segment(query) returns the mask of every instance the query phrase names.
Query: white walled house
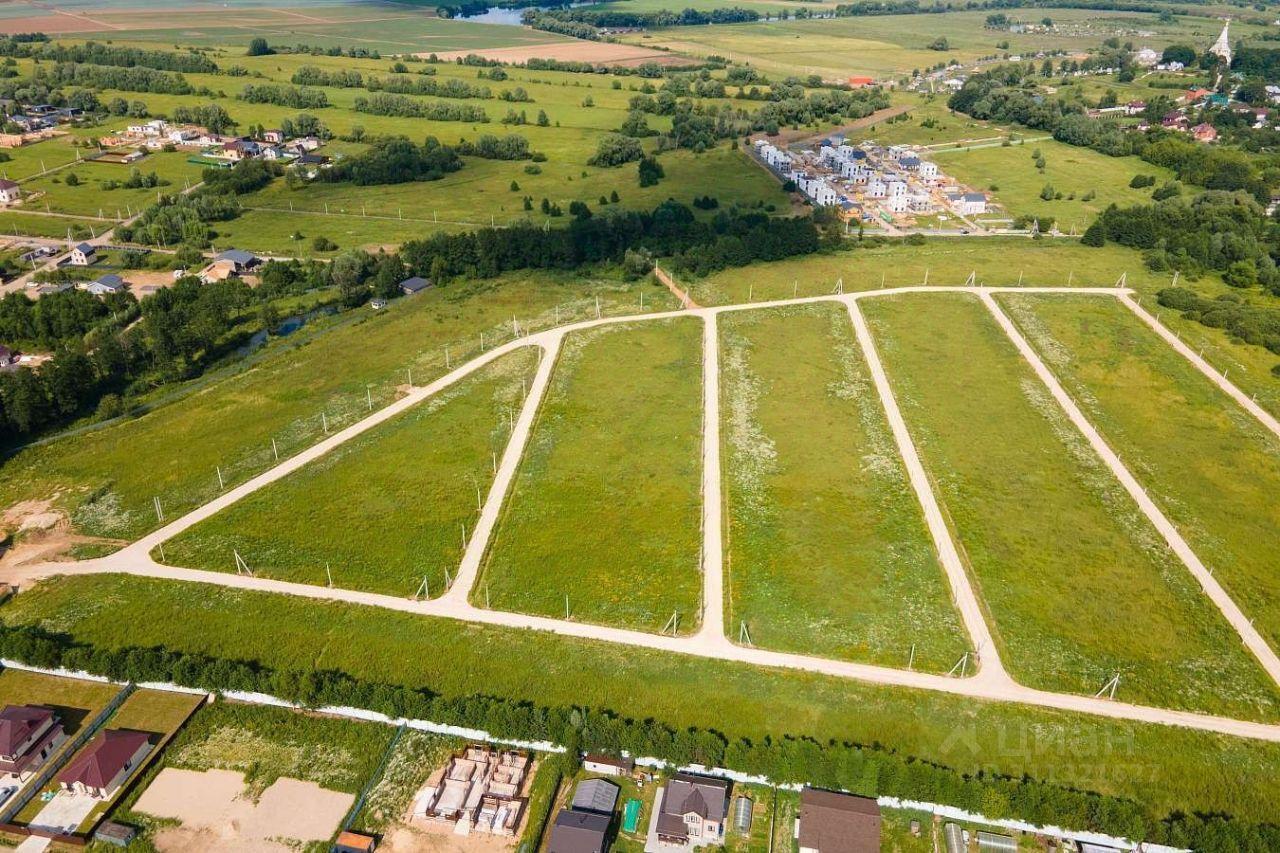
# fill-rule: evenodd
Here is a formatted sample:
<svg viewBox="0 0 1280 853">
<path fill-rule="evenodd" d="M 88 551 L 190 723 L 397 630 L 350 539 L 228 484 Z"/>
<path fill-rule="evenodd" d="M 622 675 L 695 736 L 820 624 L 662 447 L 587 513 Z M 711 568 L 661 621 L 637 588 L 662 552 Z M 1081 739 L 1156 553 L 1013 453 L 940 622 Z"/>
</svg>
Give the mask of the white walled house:
<svg viewBox="0 0 1280 853">
<path fill-rule="evenodd" d="M 7 205 L 12 204 L 20 200 L 21 196 L 21 188 L 19 184 L 13 181 L 3 178 L 0 182 L 0 204 Z"/>
</svg>

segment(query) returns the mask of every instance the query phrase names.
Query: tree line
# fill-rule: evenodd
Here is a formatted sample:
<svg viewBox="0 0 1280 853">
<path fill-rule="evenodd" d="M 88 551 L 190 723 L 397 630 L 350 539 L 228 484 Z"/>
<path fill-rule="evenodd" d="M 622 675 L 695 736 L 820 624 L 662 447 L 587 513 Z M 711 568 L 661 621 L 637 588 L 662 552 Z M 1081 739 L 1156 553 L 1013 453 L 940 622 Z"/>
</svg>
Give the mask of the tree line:
<svg viewBox="0 0 1280 853">
<path fill-rule="evenodd" d="M 449 121 L 479 123 L 488 123 L 490 119 L 482 107 L 476 105 L 441 102 L 424 102 L 408 96 L 379 92 L 368 98 L 358 97 L 354 100 L 353 109 L 358 112 L 384 116 L 412 117 L 438 121 Z"/>
<path fill-rule="evenodd" d="M 448 173 L 461 169 L 463 165 L 457 150 L 441 143 L 434 137 L 428 137 L 421 146 L 404 137 L 377 138 L 367 150 L 345 158 L 326 169 L 319 170 L 315 179 L 321 182 L 349 182 L 359 185 L 377 185 L 438 180 Z"/>
<path fill-rule="evenodd" d="M 29 58 L 44 61 L 79 63 L 125 67 L 143 67 L 167 71 L 193 73 L 216 73 L 219 67 L 208 57 L 198 53 L 162 51 L 103 44 L 91 41 L 81 44 L 70 44 L 20 40 L 12 37 L 0 38 L 0 57 Z"/>
<path fill-rule="evenodd" d="M 1010 777 L 988 772 L 970 773 L 871 744 L 793 736 L 732 739 L 716 731 L 670 725 L 658 719 L 635 719 L 606 708 L 546 705 L 479 694 L 449 697 L 426 688 L 360 679 L 339 670 L 296 670 L 272 668 L 256 661 L 153 648 L 95 646 L 34 625 L 0 626 L 0 654 L 33 666 L 91 672 L 120 681 L 172 683 L 212 691 L 263 692 L 310 708 L 328 705 L 362 708 L 396 718 L 420 719 L 483 730 L 496 737 L 559 743 L 575 756 L 585 751 L 656 757 L 676 766 L 697 764 L 764 776 L 777 784 L 804 784 L 856 793 L 946 804 L 997 819 L 1018 819 L 1042 826 L 1064 826 L 1216 853 L 1266 853 L 1280 848 L 1280 827 L 1243 821 L 1224 814 L 1158 814 L 1134 800 L 1075 789 L 1026 776 Z"/>
<path fill-rule="evenodd" d="M 159 94 L 188 95 L 198 92 L 181 73 L 156 70 L 141 66 L 127 68 L 64 62 L 56 64 L 49 68 L 40 67 L 35 70 L 34 79 L 46 81 L 54 86 L 73 85 L 116 90 Z M 204 94 L 212 94 L 206 89 L 200 91 Z"/>
<path fill-rule="evenodd" d="M 330 102 L 326 93 L 318 89 L 277 84 L 249 84 L 237 95 L 238 99 L 250 103 L 269 104 L 299 109 L 321 109 L 329 106 Z"/>
</svg>

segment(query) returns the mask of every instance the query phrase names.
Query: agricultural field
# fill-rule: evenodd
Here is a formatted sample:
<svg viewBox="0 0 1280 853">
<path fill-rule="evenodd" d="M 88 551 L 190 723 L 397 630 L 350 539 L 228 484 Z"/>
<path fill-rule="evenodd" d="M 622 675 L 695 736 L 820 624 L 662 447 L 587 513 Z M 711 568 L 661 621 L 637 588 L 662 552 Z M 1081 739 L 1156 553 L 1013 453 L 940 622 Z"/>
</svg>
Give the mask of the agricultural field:
<svg viewBox="0 0 1280 853">
<path fill-rule="evenodd" d="M 726 567 L 729 590 L 725 622 L 733 636 L 744 622 L 756 646 L 903 666 L 946 672 L 968 647 L 924 522 L 852 332 L 847 309 L 834 303 L 722 314 L 722 439 L 725 443 Z"/>
<path fill-rule="evenodd" d="M 359 46 L 389 54 L 455 50 L 567 41 L 566 37 L 513 26 L 501 26 L 438 18 L 433 7 L 389 2 L 354 3 L 347 0 L 294 3 L 237 3 L 234 9 L 211 9 L 208 5 L 187 0 L 165 0 L 161 4 L 120 8 L 117 4 L 104 2 L 60 3 L 59 7 L 77 5 L 76 14 L 62 14 L 27 5 L 14 6 L 0 17 L 0 32 L 29 32 L 35 30 L 72 38 L 126 38 L 168 46 L 176 44 L 206 47 L 229 45 L 245 46 L 254 35 L 264 35 L 276 43 L 339 47 Z"/>
<path fill-rule="evenodd" d="M 1003 298 L 1017 322 L 1103 435 L 1183 534 L 1187 541 L 1272 645 L 1280 641 L 1280 590 L 1273 569 L 1279 554 L 1274 535 L 1278 511 L 1271 497 L 1280 483 L 1280 440 L 1231 400 L 1121 304 L 1071 298 L 1058 302 L 1029 295 Z"/>
<path fill-rule="evenodd" d="M 623 283 L 606 275 L 537 272 L 452 284 L 397 302 L 380 312 L 358 312 L 312 323 L 287 338 L 268 345 L 263 357 L 244 369 L 195 387 L 199 391 L 165 404 L 140 417 L 26 449 L 7 461 L 0 489 L 0 506 L 29 501 L 65 514 L 78 532 L 115 539 L 135 537 L 157 525 L 152 497 L 159 496 L 167 519 L 206 503 L 219 493 L 218 468 L 228 485 L 241 482 L 274 465 L 273 438 L 283 459 L 320 439 L 326 432 L 349 425 L 368 413 L 368 401 L 379 407 L 395 399 L 411 368 L 415 383 L 424 384 L 446 373 L 446 357 L 456 364 L 512 337 L 513 317 L 524 332 L 594 316 L 597 297 L 603 314 L 638 314 L 642 291 L 648 311 L 676 307 L 666 290 L 649 282 Z"/>
<path fill-rule="evenodd" d="M 430 689 L 448 698 L 483 693 L 549 705 L 607 708 L 637 719 L 652 717 L 674 727 L 698 726 L 722 731 L 730 741 L 792 734 L 883 746 L 968 772 L 985 771 L 1038 778 L 1135 799 L 1160 812 L 1178 809 L 1229 812 L 1243 819 L 1270 820 L 1280 788 L 1280 745 L 1180 729 L 875 685 L 795 671 L 770 669 L 530 632 L 425 617 L 374 608 L 119 575 L 71 576 L 39 585 L 0 608 L 0 619 L 9 624 L 35 624 L 108 648 L 161 646 L 306 671 L 334 669 L 363 678 Z"/>
<path fill-rule="evenodd" d="M 609 325 L 571 335 L 564 342 L 553 377 L 472 598 L 495 608 L 658 631 L 676 612 L 681 631 L 693 630 L 700 621 L 701 352 L 703 325 L 699 321 L 681 318 L 634 325 Z"/>
<path fill-rule="evenodd" d="M 927 284 L 958 286 L 964 284 L 972 271 L 977 285 L 1012 286 L 1021 283 L 1039 286 L 1113 286 L 1122 280 L 1152 313 L 1160 313 L 1153 301 L 1159 290 L 1171 284 L 1170 274 L 1147 271 L 1140 253 L 1111 243 L 1101 248 L 1084 247 L 1074 240 L 993 237 L 969 240 L 936 238 L 919 245 L 893 243 L 753 264 L 748 275 L 732 269 L 682 283 L 700 305 L 715 305 L 828 294 L 839 284 L 846 292 Z M 1277 357 L 1263 347 L 1247 345 L 1220 331 L 1164 310 L 1161 320 L 1220 370 L 1227 370 L 1232 381 L 1280 417 L 1280 385 L 1271 372 Z M 1206 298 L 1240 290 L 1225 285 L 1216 275 L 1205 275 L 1195 285 Z M 1267 297 L 1245 292 L 1242 297 L 1262 301 Z"/>
<path fill-rule="evenodd" d="M 754 65 L 769 73 L 804 75 L 814 73 L 829 77 L 864 74 L 895 79 L 943 63 L 968 63 L 1005 53 L 1026 54 L 1052 50 L 1081 51 L 1099 46 L 1106 38 L 1116 36 L 1158 49 L 1176 41 L 1208 46 L 1221 28 L 1219 20 L 1180 15 L 1173 24 L 1161 24 L 1155 14 L 1054 8 L 1048 12 L 1057 29 L 1049 33 L 1014 33 L 985 27 L 986 11 L 969 11 L 922 15 L 895 15 L 761 22 L 703 27 L 674 27 L 625 36 L 627 42 L 667 48 L 696 56 L 717 54 Z M 1232 37 L 1253 38 L 1264 32 L 1263 26 L 1233 25 Z M 948 50 L 930 50 L 929 45 L 942 36 L 948 40 Z M 1038 21 L 1041 15 L 1013 12 L 1010 18 Z M 1009 48 L 996 47 L 1006 41 Z"/>
<path fill-rule="evenodd" d="M 165 561 L 182 566 L 236 572 L 235 553 L 241 554 L 256 575 L 302 583 L 327 584 L 331 573 L 334 586 L 398 595 L 438 596 L 446 590 L 446 572 L 452 572 L 460 561 L 464 540 L 458 531 L 474 527 L 480 495 L 488 490 L 497 458 L 509 437 L 507 414 L 518 409 L 539 357 L 532 347 L 511 354 L 409 411 L 347 443 L 282 480 L 257 492 L 163 545 Z"/>
<path fill-rule="evenodd" d="M 864 308 L 901 407 L 950 522 L 1008 669 L 1021 682 L 1046 689 L 1091 694 L 1119 673 L 1124 700 L 1270 720 L 1280 715 L 1280 694 L 1191 576 L 1087 444 L 979 302 L 968 296 L 897 297 L 867 301 Z"/>
<path fill-rule="evenodd" d="M 201 180 L 202 167 L 187 162 L 189 154 L 178 152 L 156 152 L 131 165 L 86 161 L 60 169 L 48 175 L 22 182 L 23 191 L 29 198 L 22 206 L 54 213 L 121 220 L 155 202 L 158 193 L 174 194 Z M 111 188 L 111 181 L 119 184 L 129 180 L 134 170 L 144 176 L 155 175 L 160 183 L 157 187 L 126 188 L 121 186 Z"/>
<path fill-rule="evenodd" d="M 1150 203 L 1151 188 L 1133 189 L 1128 184 L 1138 174 L 1153 176 L 1159 186 L 1174 177 L 1171 171 L 1142 161 L 1136 157 L 1111 157 L 1094 151 L 1044 138 L 1032 137 L 1013 145 L 995 143 L 963 148 L 938 148 L 929 154 L 942 172 L 981 191 L 988 191 L 1009 215 L 1034 217 L 1046 224 L 1053 220 L 1063 232 L 1079 234 L 1104 210 L 1112 204 L 1128 206 Z M 1043 199 L 1042 193 L 1055 190 L 1063 198 Z M 1036 165 L 1037 152 L 1045 162 L 1043 172 Z"/>
</svg>

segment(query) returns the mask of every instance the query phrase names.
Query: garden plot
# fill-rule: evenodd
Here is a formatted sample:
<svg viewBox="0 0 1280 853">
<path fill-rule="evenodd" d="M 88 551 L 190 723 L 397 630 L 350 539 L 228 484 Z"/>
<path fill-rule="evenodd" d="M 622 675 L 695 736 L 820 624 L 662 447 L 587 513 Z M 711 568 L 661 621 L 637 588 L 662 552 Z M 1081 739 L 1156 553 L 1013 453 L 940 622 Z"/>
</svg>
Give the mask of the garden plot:
<svg viewBox="0 0 1280 853">
<path fill-rule="evenodd" d="M 568 336 L 545 400 L 472 599 L 496 608 L 559 617 L 587 621 L 658 631 L 677 613 L 682 631 L 698 624 L 701 581 L 699 570 L 701 451 L 702 442 L 700 364 L 703 323 L 682 318 L 638 324 L 607 326 Z"/>
<path fill-rule="evenodd" d="M 968 647 L 923 521 L 843 306 L 830 304 L 721 314 L 726 512 L 726 572 L 730 581 L 725 623 L 735 638 L 745 623 L 756 646 L 902 666 L 947 671 Z"/>
<path fill-rule="evenodd" d="M 509 355 L 388 422 L 373 429 L 179 535 L 164 546 L 165 559 L 175 565 L 235 572 L 238 552 L 256 575 L 303 583 L 324 584 L 404 596 L 442 594 L 462 555 L 465 531 L 473 528 L 481 495 L 489 490 L 496 456 L 500 456 L 509 435 L 509 415 L 518 410 L 539 357 L 537 349 L 527 347 Z"/>
<path fill-rule="evenodd" d="M 1056 299 L 1019 296 L 1000 299 L 1016 322 L 1104 437 L 1178 528 L 1186 540 L 1274 648 L 1280 641 L 1280 581 L 1275 572 L 1280 550 L 1275 532 L 1280 523 L 1280 509 L 1274 497 L 1280 487 L 1280 441 L 1118 302 L 1069 297 Z"/>
<path fill-rule="evenodd" d="M 867 300 L 865 309 L 897 395 L 986 606 L 1007 667 L 1016 678 L 1036 687 L 1092 694 L 1118 674 L 1121 680 L 1120 699 L 1273 720 L 1280 710 L 1275 687 L 1240 645 L 1239 639 L 1035 377 L 980 303 L 964 295 Z"/>
</svg>

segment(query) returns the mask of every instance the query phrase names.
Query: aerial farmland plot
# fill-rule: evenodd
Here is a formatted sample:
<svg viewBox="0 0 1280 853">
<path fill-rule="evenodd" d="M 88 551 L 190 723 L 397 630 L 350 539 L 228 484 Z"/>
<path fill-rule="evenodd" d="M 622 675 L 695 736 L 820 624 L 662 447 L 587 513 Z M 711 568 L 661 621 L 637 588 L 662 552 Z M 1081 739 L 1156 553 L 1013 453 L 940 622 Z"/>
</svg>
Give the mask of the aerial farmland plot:
<svg viewBox="0 0 1280 853">
<path fill-rule="evenodd" d="M 701 579 L 699 571 L 702 422 L 700 364 L 703 323 L 693 319 L 680 318 L 637 324 L 607 326 L 568 335 L 476 589 L 472 599 L 502 609 L 580 620 L 658 631 L 676 614 L 680 630 L 693 628 L 699 622 Z"/>
<path fill-rule="evenodd" d="M 908 296 L 864 301 L 864 309 L 902 408 L 963 554 L 1008 668 L 1019 681 L 1036 687 L 1092 694 L 1118 673 L 1130 698 L 1165 706 L 1274 719 L 1280 712 L 1280 693 L 1241 645 L 1238 637 L 1081 437 L 980 303 L 968 296 Z"/>
<path fill-rule="evenodd" d="M 917 504 L 853 335 L 848 313 L 842 305 L 827 303 L 721 314 L 722 436 L 725 446 L 727 624 L 734 637 L 746 626 L 753 642 L 764 647 L 947 671 L 968 647 Z"/>
<path fill-rule="evenodd" d="M 304 583 L 319 583 L 396 595 L 437 596 L 446 589 L 446 574 L 456 567 L 465 544 L 464 531 L 473 526 L 480 493 L 488 490 L 496 458 L 508 437 L 508 413 L 519 406 L 538 355 L 531 347 L 507 355 L 455 386 L 239 502 L 165 544 L 165 558 L 179 565 L 235 572 L 237 552 L 257 575 Z"/>
<path fill-rule="evenodd" d="M 1280 486 L 1280 439 L 1232 401 L 1120 303 L 1111 300 L 1053 299 L 1018 295 L 1001 298 L 1021 328 L 1113 447 L 1177 526 L 1199 556 L 1272 645 L 1280 641 L 1280 585 L 1275 570 L 1280 551 L 1275 535 L 1280 516 L 1274 497 Z"/>
</svg>

